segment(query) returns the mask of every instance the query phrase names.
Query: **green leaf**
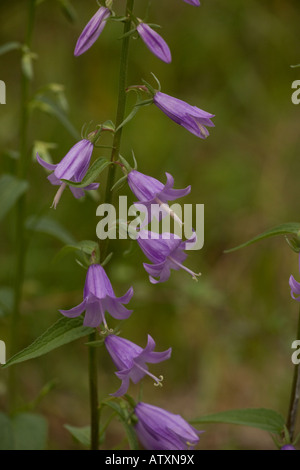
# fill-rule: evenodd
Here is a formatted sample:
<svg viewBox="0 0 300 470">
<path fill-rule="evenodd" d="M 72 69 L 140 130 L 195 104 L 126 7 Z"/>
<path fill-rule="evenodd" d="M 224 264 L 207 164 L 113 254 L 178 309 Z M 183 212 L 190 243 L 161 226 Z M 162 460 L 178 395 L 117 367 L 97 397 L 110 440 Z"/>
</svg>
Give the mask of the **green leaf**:
<svg viewBox="0 0 300 470">
<path fill-rule="evenodd" d="M 9 417 L 5 414 L 1 412 L 0 413 L 0 450 L 13 450 L 14 448 L 14 444 L 13 429 L 11 421 Z"/>
<path fill-rule="evenodd" d="M 283 431 L 285 424 L 284 418 L 280 414 L 275 411 L 270 409 L 259 408 L 257 409 L 248 409 L 230 410 L 201 417 L 190 421 L 192 424 L 207 423 L 222 423 L 242 425 L 252 427 L 279 434 Z"/>
<path fill-rule="evenodd" d="M 91 428 L 90 426 L 76 427 L 67 424 L 63 426 L 70 432 L 73 437 L 86 447 L 90 447 L 91 439 Z"/>
<path fill-rule="evenodd" d="M 82 188 L 94 182 L 95 182 L 95 180 L 100 174 L 105 169 L 110 165 L 111 165 L 111 162 L 105 158 L 101 157 L 97 159 L 96 159 L 87 172 L 85 176 L 82 181 L 77 183 L 69 180 L 62 179 L 62 181 L 66 182 L 69 186 L 72 186 L 78 188 Z"/>
<path fill-rule="evenodd" d="M 127 436 L 128 442 L 131 450 L 139 450 L 139 447 L 137 439 L 136 434 L 132 425 L 130 424 L 128 415 L 124 409 L 118 404 L 112 401 L 107 401 L 103 404 L 112 408 L 112 409 L 116 411 L 121 421 Z"/>
<path fill-rule="evenodd" d="M 30 104 L 33 109 L 35 108 L 47 113 L 53 116 L 58 119 L 58 120 L 68 131 L 76 140 L 80 140 L 81 136 L 71 122 L 65 113 L 54 101 L 47 97 L 43 96 L 36 96 L 31 102 Z"/>
<path fill-rule="evenodd" d="M 225 251 L 225 253 L 229 253 L 248 246 L 254 243 L 264 239 L 276 236 L 283 235 L 297 235 L 300 230 L 300 223 L 286 223 L 277 226 L 271 229 L 267 230 L 259 235 L 242 244 L 238 245 L 238 246 Z"/>
<path fill-rule="evenodd" d="M 21 413 L 14 416 L 12 420 L 12 423 L 14 435 L 14 446 L 15 450 L 44 450 L 46 446 L 47 441 L 48 427 L 47 422 L 43 416 L 37 414 L 29 413 Z"/>
<path fill-rule="evenodd" d="M 3 219 L 8 212 L 14 205 L 18 198 L 29 188 L 28 182 L 24 180 L 20 180 L 9 174 L 5 174 L 0 177 L 0 198 L 1 202 L 0 207 L 0 220 Z"/>
<path fill-rule="evenodd" d="M 49 217 L 45 217 L 37 218 L 34 216 L 30 216 L 26 222 L 26 228 L 33 231 L 37 232 L 41 232 L 55 237 L 64 243 L 68 244 L 72 244 L 77 243 L 72 236 L 60 223 L 53 219 Z"/>
<path fill-rule="evenodd" d="M 21 44 L 18 42 L 9 42 L 0 46 L 0 55 L 2 55 L 13 50 L 16 50 L 21 48 Z"/>
<path fill-rule="evenodd" d="M 47 422 L 43 416 L 37 414 L 27 413 L 18 413 L 11 418 L 3 413 L 0 413 L 0 450 L 44 450 L 46 446 L 48 430 Z"/>
<path fill-rule="evenodd" d="M 95 262 L 97 262 L 98 263 L 100 259 L 99 246 L 97 242 L 89 240 L 84 240 L 74 244 L 69 244 L 64 246 L 55 257 L 55 261 L 60 261 L 63 257 L 69 253 L 74 252 L 78 252 L 83 253 L 89 256 L 93 254 L 95 255 Z"/>
<path fill-rule="evenodd" d="M 7 367 L 22 362 L 39 357 L 59 347 L 94 332 L 93 328 L 83 326 L 83 320 L 82 316 L 70 319 L 65 317 L 61 318 L 49 328 L 30 345 L 10 358 L 3 367 Z"/>
</svg>

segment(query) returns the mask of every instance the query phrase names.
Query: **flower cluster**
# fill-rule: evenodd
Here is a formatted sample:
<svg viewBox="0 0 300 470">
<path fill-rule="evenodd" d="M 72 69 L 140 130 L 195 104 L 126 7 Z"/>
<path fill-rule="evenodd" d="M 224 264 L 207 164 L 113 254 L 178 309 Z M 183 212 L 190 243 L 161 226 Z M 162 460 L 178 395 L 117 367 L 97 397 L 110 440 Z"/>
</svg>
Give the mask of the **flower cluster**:
<svg viewBox="0 0 300 470">
<path fill-rule="evenodd" d="M 91 256 L 84 285 L 82 302 L 68 310 L 60 310 L 61 314 L 69 318 L 78 317 L 84 313 L 83 326 L 96 328 L 105 336 L 103 342 L 117 370 L 115 374 L 121 381 L 121 387 L 111 396 L 120 397 L 127 393 L 130 383 L 136 384 L 147 375 L 153 379 L 156 386 L 161 386 L 163 378 L 150 372 L 148 364 L 158 364 L 170 358 L 172 348 L 159 352 L 155 351 L 156 345 L 154 339 L 148 334 L 147 345 L 143 348 L 133 342 L 119 336 L 108 327 L 106 313 L 118 320 L 125 320 L 134 312 L 124 307 L 131 301 L 133 294 L 132 286 L 121 298 L 116 296 L 110 280 L 103 266 Z M 184 450 L 192 448 L 199 442 L 199 431 L 193 428 L 180 416 L 152 405 L 140 402 L 132 409 L 136 419 L 135 430 L 143 448 L 157 450 Z M 196 239 L 196 234 L 186 240 L 173 233 L 166 232 L 159 234 L 146 229 L 145 224 L 138 232 L 137 243 L 150 262 L 143 264 L 152 284 L 165 282 L 169 279 L 171 270 L 185 270 L 195 279 L 199 276 L 183 264 L 187 256 L 185 251 Z M 44 160 L 37 154 L 37 162 L 52 172 L 48 178 L 51 184 L 60 186 L 52 204 L 56 208 L 62 193 L 68 184 L 75 198 L 82 198 L 84 191 L 97 189 L 100 184 L 86 176 L 94 147 L 95 139 L 93 135 L 93 139 L 83 139 L 75 144 L 60 162 L 55 165 Z M 183 189 L 174 189 L 174 177 L 167 172 L 165 185 L 154 177 L 142 173 L 133 168 L 126 172 L 128 185 L 137 199 L 136 204 L 144 207 L 148 223 L 154 216 L 159 220 L 168 215 L 182 223 L 168 205 L 169 202 L 188 195 L 191 190 L 190 185 Z M 152 96 L 152 102 L 171 119 L 198 137 L 205 139 L 209 134 L 206 128 L 214 125 L 211 120 L 213 115 L 159 91 L 144 87 Z M 113 20 L 116 14 L 111 10 L 113 2 L 106 2 L 106 6 L 101 6 L 84 28 L 76 44 L 74 55 L 79 56 L 87 51 L 95 42 L 102 32 L 108 20 Z M 158 58 L 166 63 L 170 63 L 172 59 L 169 47 L 165 41 L 150 25 L 134 17 L 132 11 L 127 20 L 133 24 L 132 34 L 137 33 L 150 51 Z M 200 6 L 199 0 L 183 0 L 191 5 Z"/>
</svg>

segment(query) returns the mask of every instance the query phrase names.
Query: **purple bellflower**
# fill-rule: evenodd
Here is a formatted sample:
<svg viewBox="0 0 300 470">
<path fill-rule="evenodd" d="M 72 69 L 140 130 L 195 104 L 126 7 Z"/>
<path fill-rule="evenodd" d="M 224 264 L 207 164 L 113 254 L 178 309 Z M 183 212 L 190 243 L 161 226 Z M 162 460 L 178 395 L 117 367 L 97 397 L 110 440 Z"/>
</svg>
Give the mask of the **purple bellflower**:
<svg viewBox="0 0 300 470">
<path fill-rule="evenodd" d="M 154 385 L 158 386 L 162 386 L 163 375 L 158 378 L 149 372 L 146 362 L 153 363 L 158 363 L 170 358 L 172 349 L 170 347 L 168 350 L 161 352 L 154 352 L 155 344 L 153 339 L 149 334 L 147 345 L 144 349 L 132 342 L 128 340 L 112 334 L 107 336 L 104 341 L 107 349 L 114 363 L 118 370 L 115 374 L 122 380 L 122 384 L 119 390 L 111 395 L 116 396 L 122 396 L 128 391 L 130 378 L 135 385 L 147 374 L 155 380 Z"/>
<path fill-rule="evenodd" d="M 200 1 L 198 0 L 182 0 L 185 2 L 190 4 L 194 6 L 200 6 Z"/>
<path fill-rule="evenodd" d="M 214 127 L 214 125 L 211 119 L 214 115 L 202 110 L 195 106 L 190 105 L 183 101 L 158 91 L 154 94 L 153 100 L 154 104 L 166 114 L 172 120 L 185 128 L 190 132 L 198 137 L 204 139 L 208 137 L 209 133 L 205 126 Z"/>
<path fill-rule="evenodd" d="M 296 450 L 294 446 L 290 444 L 285 444 L 287 445 L 282 446 L 280 450 Z"/>
<path fill-rule="evenodd" d="M 60 180 L 63 179 L 70 180 L 74 182 L 80 182 L 86 174 L 90 161 L 93 149 L 93 145 L 89 140 L 83 139 L 75 144 L 60 162 L 56 165 L 48 163 L 41 158 L 37 152 L 36 156 L 38 163 L 48 170 L 54 172 L 47 177 L 51 184 L 60 186 L 55 196 L 52 207 L 56 208 L 62 194 L 67 185 L 67 183 Z M 84 196 L 84 190 L 94 190 L 99 187 L 99 183 L 92 183 L 83 188 L 78 188 L 69 186 L 75 198 L 80 198 Z"/>
<path fill-rule="evenodd" d="M 295 300 L 299 302 L 300 302 L 300 283 L 296 281 L 294 277 L 291 275 L 289 279 L 289 283 L 291 290 L 291 297 Z M 299 272 L 300 270 L 300 254 L 299 256 Z M 299 297 L 295 297 L 296 294 Z"/>
<path fill-rule="evenodd" d="M 193 427 L 179 415 L 174 414 L 158 407 L 141 402 L 135 406 L 135 414 L 138 420 L 135 429 L 138 439 L 146 450 L 186 450 L 193 449 L 199 442 L 199 434 L 203 432 L 197 430 Z"/>
<path fill-rule="evenodd" d="M 148 25 L 146 23 L 140 22 L 138 26 L 137 25 L 137 30 L 140 36 L 150 51 L 157 57 L 161 60 L 167 63 L 170 63 L 172 59 L 171 54 L 169 47 L 163 38 L 155 31 Z"/>
<path fill-rule="evenodd" d="M 73 318 L 81 315 L 84 311 L 86 312 L 83 324 L 84 326 L 93 327 L 98 327 L 102 322 L 106 330 L 109 330 L 105 319 L 105 310 L 113 317 L 120 320 L 128 318 L 131 315 L 132 311 L 125 308 L 122 304 L 127 304 L 130 300 L 133 294 L 133 288 L 131 287 L 124 296 L 118 298 L 115 295 L 110 281 L 103 267 L 99 264 L 91 264 L 88 269 L 83 294 L 83 302 L 69 310 L 59 310 L 65 317 Z"/>
<path fill-rule="evenodd" d="M 85 27 L 79 37 L 75 48 L 74 55 L 78 56 L 82 54 L 88 50 L 94 43 L 98 38 L 105 27 L 107 18 L 112 14 L 109 9 L 105 7 L 101 6 L 96 13 L 90 20 Z"/>
<path fill-rule="evenodd" d="M 161 207 L 166 214 L 169 214 L 175 218 L 177 218 L 176 214 L 168 207 L 168 202 L 184 196 L 190 193 L 191 189 L 191 185 L 183 189 L 173 189 L 174 183 L 174 178 L 168 173 L 166 173 L 167 180 L 165 185 L 156 179 L 152 177 L 139 172 L 137 170 L 133 170 L 128 173 L 127 179 L 130 189 L 138 199 L 137 205 L 144 205 L 148 212 L 148 217 L 147 224 L 151 221 L 152 216 L 156 215 L 159 221 L 163 215 L 161 211 L 155 211 Z M 155 213 L 159 212 L 159 214 Z"/>
<path fill-rule="evenodd" d="M 196 239 L 196 233 L 189 239 L 185 241 L 175 234 L 165 232 L 160 234 L 144 230 L 140 230 L 137 242 L 144 253 L 153 264 L 142 263 L 149 276 L 150 282 L 154 284 L 167 281 L 169 278 L 171 269 L 177 270 L 182 269 L 188 272 L 195 281 L 200 274 L 195 273 L 182 264 L 188 255 L 184 251 L 189 243 L 195 243 Z M 158 280 L 153 277 L 159 277 Z"/>
</svg>

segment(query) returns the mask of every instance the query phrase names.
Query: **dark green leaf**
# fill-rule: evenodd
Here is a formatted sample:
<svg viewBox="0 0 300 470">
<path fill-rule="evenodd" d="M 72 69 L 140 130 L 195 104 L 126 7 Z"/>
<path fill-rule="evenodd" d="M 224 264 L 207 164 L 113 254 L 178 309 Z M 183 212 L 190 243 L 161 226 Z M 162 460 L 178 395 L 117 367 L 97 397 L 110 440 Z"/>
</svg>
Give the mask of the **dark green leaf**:
<svg viewBox="0 0 300 470">
<path fill-rule="evenodd" d="M 0 198 L 1 202 L 0 207 L 0 220 L 4 218 L 7 213 L 13 206 L 18 199 L 28 188 L 28 181 L 20 180 L 9 174 L 5 174 L 0 177 Z"/>
<path fill-rule="evenodd" d="M 14 442 L 13 429 L 11 421 L 9 417 L 5 414 L 1 412 L 0 413 L 0 450 L 13 450 L 14 448 Z"/>
<path fill-rule="evenodd" d="M 68 131 L 76 140 L 80 140 L 81 136 L 80 135 L 67 116 L 64 112 L 54 101 L 47 97 L 43 96 L 36 96 L 31 103 L 31 108 L 36 108 L 53 116 L 57 118 L 59 121 Z"/>
<path fill-rule="evenodd" d="M 53 219 L 46 217 L 37 218 L 34 216 L 30 216 L 26 222 L 26 228 L 33 231 L 40 232 L 53 236 L 64 243 L 68 244 L 72 244 L 76 243 L 71 235 L 60 223 Z"/>
<path fill-rule="evenodd" d="M 12 424 L 14 433 L 14 446 L 15 450 L 44 450 L 46 446 L 48 429 L 47 422 L 43 416 L 37 414 L 29 413 L 21 413 L 14 416 L 12 420 Z"/>
<path fill-rule="evenodd" d="M 280 434 L 283 430 L 285 423 L 284 418 L 280 414 L 273 410 L 261 408 L 256 409 L 248 409 L 230 410 L 201 417 L 191 421 L 192 424 L 209 423 L 222 423 L 242 425 L 253 427 L 273 433 Z"/>
<path fill-rule="evenodd" d="M 74 244 L 71 244 L 64 246 L 56 256 L 55 260 L 57 261 L 59 260 L 69 253 L 74 252 L 82 252 L 89 256 L 90 256 L 95 253 L 95 262 L 99 262 L 99 246 L 97 242 L 89 240 L 83 240 L 79 242 Z"/>
<path fill-rule="evenodd" d="M 30 345 L 10 358 L 3 367 L 7 367 L 15 364 L 39 357 L 59 347 L 94 332 L 93 328 L 83 326 L 83 320 L 82 316 L 70 319 L 65 317 L 61 318 L 49 328 Z"/>
<path fill-rule="evenodd" d="M 94 161 L 94 162 L 89 169 L 81 182 L 76 183 L 72 181 L 62 179 L 62 181 L 66 182 L 69 186 L 72 186 L 78 188 L 82 188 L 94 182 L 95 182 L 96 178 L 101 174 L 101 172 L 105 170 L 111 163 L 110 161 L 102 157 L 101 157 Z"/>
<path fill-rule="evenodd" d="M 238 246 L 225 251 L 225 253 L 229 253 L 248 246 L 254 243 L 264 239 L 276 236 L 283 235 L 290 235 L 292 234 L 297 235 L 300 229 L 300 223 L 285 223 L 287 224 L 282 224 L 266 231 L 244 243 L 239 245 Z"/>
</svg>

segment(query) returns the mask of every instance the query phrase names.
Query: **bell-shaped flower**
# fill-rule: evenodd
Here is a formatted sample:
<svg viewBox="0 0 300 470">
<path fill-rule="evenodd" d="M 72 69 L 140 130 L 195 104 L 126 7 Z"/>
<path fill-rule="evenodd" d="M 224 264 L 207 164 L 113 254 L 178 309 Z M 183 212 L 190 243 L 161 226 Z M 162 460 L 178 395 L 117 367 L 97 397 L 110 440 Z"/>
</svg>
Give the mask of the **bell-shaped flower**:
<svg viewBox="0 0 300 470">
<path fill-rule="evenodd" d="M 198 0 L 182 0 L 185 2 L 190 4 L 194 6 L 200 6 L 200 1 Z"/>
<path fill-rule="evenodd" d="M 300 302 L 300 283 L 296 281 L 294 277 L 291 275 L 289 279 L 289 283 L 291 290 L 291 297 L 295 300 L 299 302 Z M 300 254 L 299 256 L 299 272 L 300 270 Z M 295 297 L 295 295 L 297 296 L 299 297 Z"/>
<path fill-rule="evenodd" d="M 67 183 L 60 180 L 64 179 L 79 183 L 85 175 L 88 169 L 93 149 L 93 145 L 88 139 L 83 139 L 75 144 L 65 156 L 58 164 L 51 164 L 43 160 L 37 152 L 36 156 L 38 163 L 48 170 L 54 172 L 47 177 L 51 184 L 61 186 L 57 192 L 53 202 L 52 207 L 56 208 L 62 194 L 67 185 Z M 83 188 L 78 188 L 69 186 L 75 198 L 80 198 L 84 196 L 84 190 L 94 190 L 99 187 L 99 183 L 92 183 Z"/>
<path fill-rule="evenodd" d="M 183 101 L 158 91 L 154 94 L 153 101 L 156 106 L 160 109 L 171 119 L 178 124 L 182 126 L 195 135 L 203 139 L 208 138 L 209 133 L 205 126 L 210 127 L 215 127 L 211 119 L 214 115 L 202 110 Z"/>
<path fill-rule="evenodd" d="M 171 54 L 169 47 L 163 38 L 155 31 L 148 25 L 146 23 L 140 22 L 137 27 L 137 31 L 147 47 L 153 54 L 161 60 L 167 63 L 170 63 L 172 59 Z"/>
<path fill-rule="evenodd" d="M 180 198 L 190 193 L 191 189 L 191 185 L 183 189 L 173 189 L 174 183 L 174 178 L 168 172 L 166 175 L 167 180 L 165 185 L 158 180 L 152 177 L 139 172 L 137 170 L 133 170 L 128 173 L 127 178 L 128 183 L 131 190 L 138 199 L 137 203 L 140 209 L 143 205 L 148 213 L 147 222 L 148 224 L 154 215 L 160 220 L 163 215 L 169 214 L 176 218 L 174 214 L 170 209 L 168 205 L 168 201 L 172 201 L 178 198 Z M 158 211 L 160 207 L 163 211 Z"/>
<path fill-rule="evenodd" d="M 144 349 L 132 342 L 128 340 L 112 334 L 105 337 L 105 345 L 118 371 L 114 374 L 123 381 L 122 382 L 120 389 L 112 395 L 115 396 L 123 396 L 127 391 L 129 386 L 130 378 L 135 385 L 146 375 L 148 375 L 155 380 L 153 385 L 160 386 L 163 379 L 162 375 L 158 378 L 148 371 L 148 367 L 146 363 L 158 363 L 170 358 L 171 354 L 171 348 L 162 352 L 155 352 L 154 350 L 156 345 L 152 337 L 148 334 L 148 340 L 147 345 Z"/>
<path fill-rule="evenodd" d="M 111 15 L 111 11 L 108 8 L 101 6 L 96 13 L 90 20 L 85 27 L 79 37 L 75 48 L 74 55 L 78 56 L 82 54 L 88 50 L 94 43 L 98 38 L 105 27 L 107 18 Z"/>
<path fill-rule="evenodd" d="M 106 330 L 108 330 L 108 328 L 105 317 L 105 313 L 106 311 L 113 317 L 120 320 L 128 318 L 131 315 L 132 311 L 125 308 L 123 304 L 127 304 L 133 296 L 133 288 L 131 287 L 124 296 L 120 297 L 115 296 L 111 283 L 103 267 L 99 264 L 91 264 L 88 269 L 83 294 L 83 302 L 69 310 L 58 310 L 65 316 L 71 318 L 77 317 L 85 311 L 85 315 L 83 325 L 90 327 L 98 327 L 102 322 Z"/>
<path fill-rule="evenodd" d="M 185 241 L 175 234 L 165 232 L 160 234 L 144 230 L 140 230 L 138 234 L 137 241 L 142 250 L 147 257 L 153 264 L 142 263 L 149 276 L 150 282 L 154 284 L 167 281 L 169 279 L 171 269 L 176 270 L 182 269 L 186 271 L 196 280 L 201 273 L 197 274 L 182 264 L 186 260 L 187 255 L 184 251 L 190 243 L 195 243 L 196 239 L 196 234 L 194 233 L 191 238 Z M 159 277 L 158 281 L 155 277 Z"/>
<path fill-rule="evenodd" d="M 135 406 L 135 414 L 138 420 L 135 426 L 135 430 L 138 438 L 143 447 L 147 450 L 187 450 L 192 449 L 199 443 L 199 434 L 204 431 L 198 431 L 179 415 L 170 412 L 156 406 L 141 402 Z"/>
</svg>

